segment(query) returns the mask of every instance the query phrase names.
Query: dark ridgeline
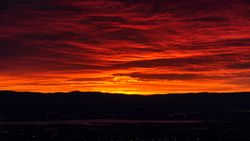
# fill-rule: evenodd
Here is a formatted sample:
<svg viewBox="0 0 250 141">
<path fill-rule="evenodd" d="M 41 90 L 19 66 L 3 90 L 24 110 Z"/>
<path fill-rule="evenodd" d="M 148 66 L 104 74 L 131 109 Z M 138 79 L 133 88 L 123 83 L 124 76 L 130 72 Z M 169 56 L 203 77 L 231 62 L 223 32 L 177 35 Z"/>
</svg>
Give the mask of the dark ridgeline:
<svg viewBox="0 0 250 141">
<path fill-rule="evenodd" d="M 197 94 L 175 95 L 156 95 L 150 96 L 128 95 L 116 94 L 72 92 L 70 93 L 57 93 L 48 95 L 37 93 L 20 93 L 8 91 L 2 91 L 0 95 L 0 141 L 98 141 L 246 141 L 250 140 L 250 93 L 235 93 L 213 94 L 203 93 Z M 148 122 L 132 123 L 101 123 L 96 123 L 95 120 L 90 124 L 86 123 L 69 123 L 67 120 L 79 121 L 74 119 L 117 119 L 142 121 L 142 119 L 146 120 L 161 121 L 177 121 L 175 120 L 189 121 L 194 120 L 199 122 L 167 123 L 152 123 Z M 65 122 L 58 122 L 52 120 L 66 120 Z M 45 122 L 46 124 L 40 124 Z"/>
<path fill-rule="evenodd" d="M 94 92 L 87 92 L 85 93 L 81 92 L 59 93 L 50 94 L 30 93 L 26 93 L 7 91 L 2 91 L 0 94 L 0 119 L 4 121 L 7 120 L 51 120 L 74 119 L 152 119 L 175 120 L 201 120 L 224 121 L 246 121 L 250 120 L 250 93 L 232 93 L 216 94 L 208 93 L 177 95 L 179 94 L 171 95 L 157 95 L 147 96 L 133 95 L 109 94 Z"/>
</svg>

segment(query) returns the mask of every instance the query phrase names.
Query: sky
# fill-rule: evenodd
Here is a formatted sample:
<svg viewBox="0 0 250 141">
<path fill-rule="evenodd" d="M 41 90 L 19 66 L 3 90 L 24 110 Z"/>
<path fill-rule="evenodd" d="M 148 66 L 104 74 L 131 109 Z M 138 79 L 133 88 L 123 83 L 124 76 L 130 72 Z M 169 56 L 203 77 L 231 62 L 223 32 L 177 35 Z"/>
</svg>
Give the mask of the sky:
<svg viewBox="0 0 250 141">
<path fill-rule="evenodd" d="M 0 0 L 0 90 L 7 90 L 41 92 L 95 91 L 115 93 L 138 94 L 148 94 L 202 92 L 229 92 L 250 91 L 250 0 L 245 0 Z"/>
</svg>

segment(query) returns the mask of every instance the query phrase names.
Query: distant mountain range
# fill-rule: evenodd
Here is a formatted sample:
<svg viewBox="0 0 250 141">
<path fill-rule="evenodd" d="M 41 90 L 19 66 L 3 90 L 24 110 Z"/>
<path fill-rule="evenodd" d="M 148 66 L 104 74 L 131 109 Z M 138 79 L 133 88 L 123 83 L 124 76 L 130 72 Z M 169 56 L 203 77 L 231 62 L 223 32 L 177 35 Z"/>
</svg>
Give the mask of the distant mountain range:
<svg viewBox="0 0 250 141">
<path fill-rule="evenodd" d="M 218 94 L 214 93 L 184 94 L 151 95 L 151 96 L 134 95 L 112 94 L 96 92 L 78 92 L 78 91 L 66 93 L 54 93 L 48 94 L 25 92 L 0 91 L 0 120 L 4 121 L 37 120 L 63 120 L 86 119 L 148 119 L 152 120 L 156 119 L 173 120 L 193 120 L 216 121 L 246 121 L 250 120 L 250 93 L 246 92 L 238 93 L 222 93 Z"/>
</svg>

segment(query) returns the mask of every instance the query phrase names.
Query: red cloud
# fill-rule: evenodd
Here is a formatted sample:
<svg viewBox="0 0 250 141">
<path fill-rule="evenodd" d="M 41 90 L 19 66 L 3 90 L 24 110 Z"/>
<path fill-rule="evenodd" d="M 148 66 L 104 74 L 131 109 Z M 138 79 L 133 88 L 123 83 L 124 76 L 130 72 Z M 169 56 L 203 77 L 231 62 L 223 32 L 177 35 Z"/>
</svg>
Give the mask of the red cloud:
<svg viewBox="0 0 250 141">
<path fill-rule="evenodd" d="M 248 80 L 249 76 L 243 75 L 250 70 L 249 64 L 250 58 L 249 53 L 250 37 L 248 32 L 250 28 L 249 16 L 250 10 L 248 0 L 192 0 L 188 1 L 178 0 L 172 1 L 158 0 L 154 1 L 148 0 L 103 0 L 93 1 L 89 0 L 77 1 L 63 0 L 59 1 L 39 0 L 6 0 L 1 2 L 0 11 L 1 22 L 0 27 L 1 31 L 0 40 L 0 77 L 9 80 L 1 82 L 1 88 L 15 90 L 40 91 L 65 91 L 82 89 L 87 90 L 115 92 L 119 90 L 123 92 L 138 92 L 145 93 L 166 92 L 229 91 L 244 91 L 249 90 L 249 86 L 238 82 L 240 80 Z M 50 81 L 60 84 L 49 87 Z M 198 82 L 205 78 L 206 82 Z M 83 81 L 68 81 L 70 80 L 85 80 Z M 143 91 L 145 86 L 149 90 Z M 187 86 L 191 89 L 183 89 Z M 124 74 L 119 76 L 114 74 Z M 39 77 L 41 73 L 45 74 Z"/>
</svg>

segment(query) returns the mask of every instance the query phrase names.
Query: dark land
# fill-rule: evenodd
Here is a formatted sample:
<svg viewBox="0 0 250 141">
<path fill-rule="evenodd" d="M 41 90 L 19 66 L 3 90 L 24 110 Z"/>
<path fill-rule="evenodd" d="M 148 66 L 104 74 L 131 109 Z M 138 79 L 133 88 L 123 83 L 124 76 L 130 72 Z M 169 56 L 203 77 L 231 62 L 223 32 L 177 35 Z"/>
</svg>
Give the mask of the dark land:
<svg viewBox="0 0 250 141">
<path fill-rule="evenodd" d="M 198 141 L 202 140 L 206 141 L 243 140 L 250 140 L 250 93 L 224 93 L 216 94 L 210 93 L 188 94 L 155 95 L 149 96 L 134 95 L 112 94 L 93 92 L 84 93 L 80 92 L 60 93 L 48 94 L 5 91 L 0 91 L 0 141 L 66 141 L 70 140 L 75 141 L 167 141 Z"/>
</svg>

